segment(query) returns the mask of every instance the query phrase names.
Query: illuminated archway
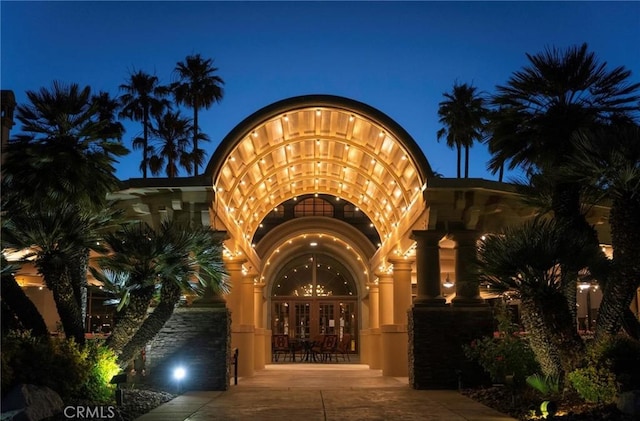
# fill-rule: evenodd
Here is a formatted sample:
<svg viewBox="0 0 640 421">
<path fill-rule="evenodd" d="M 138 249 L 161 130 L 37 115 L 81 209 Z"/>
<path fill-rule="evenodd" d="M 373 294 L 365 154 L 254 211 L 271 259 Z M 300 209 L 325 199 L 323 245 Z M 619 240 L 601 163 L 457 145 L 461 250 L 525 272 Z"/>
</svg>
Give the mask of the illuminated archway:
<svg viewBox="0 0 640 421">
<path fill-rule="evenodd" d="M 217 149 L 205 173 L 211 175 L 215 194 L 215 217 L 231 235 L 230 253 L 251 253 L 251 240 L 264 217 L 281 203 L 298 195 L 318 193 L 346 199 L 358 206 L 373 221 L 383 243 L 397 231 L 398 227 L 417 215 L 416 202 L 422 204 L 422 190 L 428 177 L 432 176 L 431 168 L 419 147 L 406 131 L 385 114 L 365 104 L 342 97 L 323 95 L 308 95 L 283 100 L 261 109 L 247 118 L 232 130 Z"/>
</svg>

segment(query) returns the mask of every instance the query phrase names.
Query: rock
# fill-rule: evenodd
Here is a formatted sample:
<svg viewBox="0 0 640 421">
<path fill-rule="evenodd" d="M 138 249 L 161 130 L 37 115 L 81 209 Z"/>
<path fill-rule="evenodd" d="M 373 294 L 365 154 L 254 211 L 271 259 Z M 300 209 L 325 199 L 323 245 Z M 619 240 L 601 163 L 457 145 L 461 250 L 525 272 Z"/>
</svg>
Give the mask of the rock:
<svg viewBox="0 0 640 421">
<path fill-rule="evenodd" d="M 617 399 L 616 404 L 617 408 L 623 413 L 631 415 L 640 419 L 640 390 L 634 390 L 632 391 L 624 392 L 619 395 Z"/>
<path fill-rule="evenodd" d="M 48 387 L 28 384 L 21 384 L 14 387 L 2 400 L 1 406 L 3 413 L 8 412 L 16 412 L 10 419 L 14 421 L 38 421 L 52 416 L 62 411 L 64 406 L 63 401 L 57 393 Z"/>
</svg>

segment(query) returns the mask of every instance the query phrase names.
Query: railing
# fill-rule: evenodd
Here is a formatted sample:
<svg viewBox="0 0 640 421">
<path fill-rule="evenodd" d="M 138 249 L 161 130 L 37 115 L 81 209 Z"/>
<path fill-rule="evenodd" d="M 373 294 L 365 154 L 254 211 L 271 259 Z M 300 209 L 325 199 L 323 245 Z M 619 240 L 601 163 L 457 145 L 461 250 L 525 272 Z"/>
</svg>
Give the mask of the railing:
<svg viewBox="0 0 640 421">
<path fill-rule="evenodd" d="M 231 358 L 231 365 L 233 365 L 234 369 L 234 385 L 238 385 L 238 360 L 239 350 L 238 348 L 234 348 Z"/>
</svg>

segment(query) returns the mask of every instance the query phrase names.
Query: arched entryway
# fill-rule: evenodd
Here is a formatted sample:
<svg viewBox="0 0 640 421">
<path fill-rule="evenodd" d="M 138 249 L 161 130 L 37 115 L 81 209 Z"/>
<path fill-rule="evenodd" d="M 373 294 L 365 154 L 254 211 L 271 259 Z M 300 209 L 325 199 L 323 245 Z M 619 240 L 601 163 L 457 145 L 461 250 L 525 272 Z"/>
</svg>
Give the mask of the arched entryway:
<svg viewBox="0 0 640 421">
<path fill-rule="evenodd" d="M 358 291 L 349 270 L 334 256 L 323 253 L 312 252 L 296 256 L 284 266 L 274 280 L 271 290 L 271 326 L 272 334 L 284 334 L 297 341 L 313 339 L 325 334 L 335 334 L 340 340 L 347 334 L 351 339 L 350 352 L 357 352 L 358 336 Z M 318 243 L 314 240 L 311 247 L 317 247 Z"/>
<path fill-rule="evenodd" d="M 257 111 L 234 128 L 218 147 L 206 171 L 213 181 L 214 198 L 211 215 L 211 226 L 228 232 L 225 244 L 225 260 L 230 271 L 232 290 L 227 299 L 232 315 L 232 346 L 255 349 L 240 365 L 250 375 L 270 360 L 270 337 L 280 331 L 294 337 L 318 334 L 332 330 L 340 334 L 347 329 L 353 337 L 353 350 L 360 350 L 363 329 L 377 328 L 378 316 L 372 316 L 372 306 L 393 313 L 394 302 L 406 309 L 411 304 L 411 274 L 415 252 L 415 242 L 410 236 L 412 228 L 425 226 L 425 205 L 423 192 L 432 171 L 422 152 L 409 134 L 385 114 L 365 104 L 345 98 L 325 95 L 310 95 L 283 100 Z M 324 275 L 317 264 L 343 268 L 343 290 L 333 289 L 326 295 L 328 286 L 317 282 Z M 316 268 L 281 296 L 278 290 L 286 287 L 285 277 L 305 259 L 312 259 Z M 377 290 L 379 273 L 393 274 L 394 265 L 400 267 L 395 295 Z M 406 342 L 406 316 L 396 319 L 382 318 L 396 324 L 402 340 Z M 397 364 L 406 373 L 406 362 Z M 375 288 L 375 298 L 368 293 Z M 379 299 L 383 306 L 372 302 Z"/>
</svg>

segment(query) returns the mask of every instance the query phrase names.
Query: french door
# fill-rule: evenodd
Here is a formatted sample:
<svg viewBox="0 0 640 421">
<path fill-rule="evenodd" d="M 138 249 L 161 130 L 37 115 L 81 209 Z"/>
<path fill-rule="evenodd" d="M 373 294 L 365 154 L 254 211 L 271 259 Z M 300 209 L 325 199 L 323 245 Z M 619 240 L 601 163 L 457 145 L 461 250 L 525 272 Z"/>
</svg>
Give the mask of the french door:
<svg viewBox="0 0 640 421">
<path fill-rule="evenodd" d="M 351 352 L 355 352 L 357 348 L 357 302 L 354 298 L 338 299 L 332 297 L 331 299 L 321 298 L 310 299 L 284 298 L 272 299 L 272 334 L 287 334 L 290 338 L 303 339 L 309 339 L 321 334 L 337 334 L 341 339 L 346 332 L 352 336 Z"/>
</svg>

